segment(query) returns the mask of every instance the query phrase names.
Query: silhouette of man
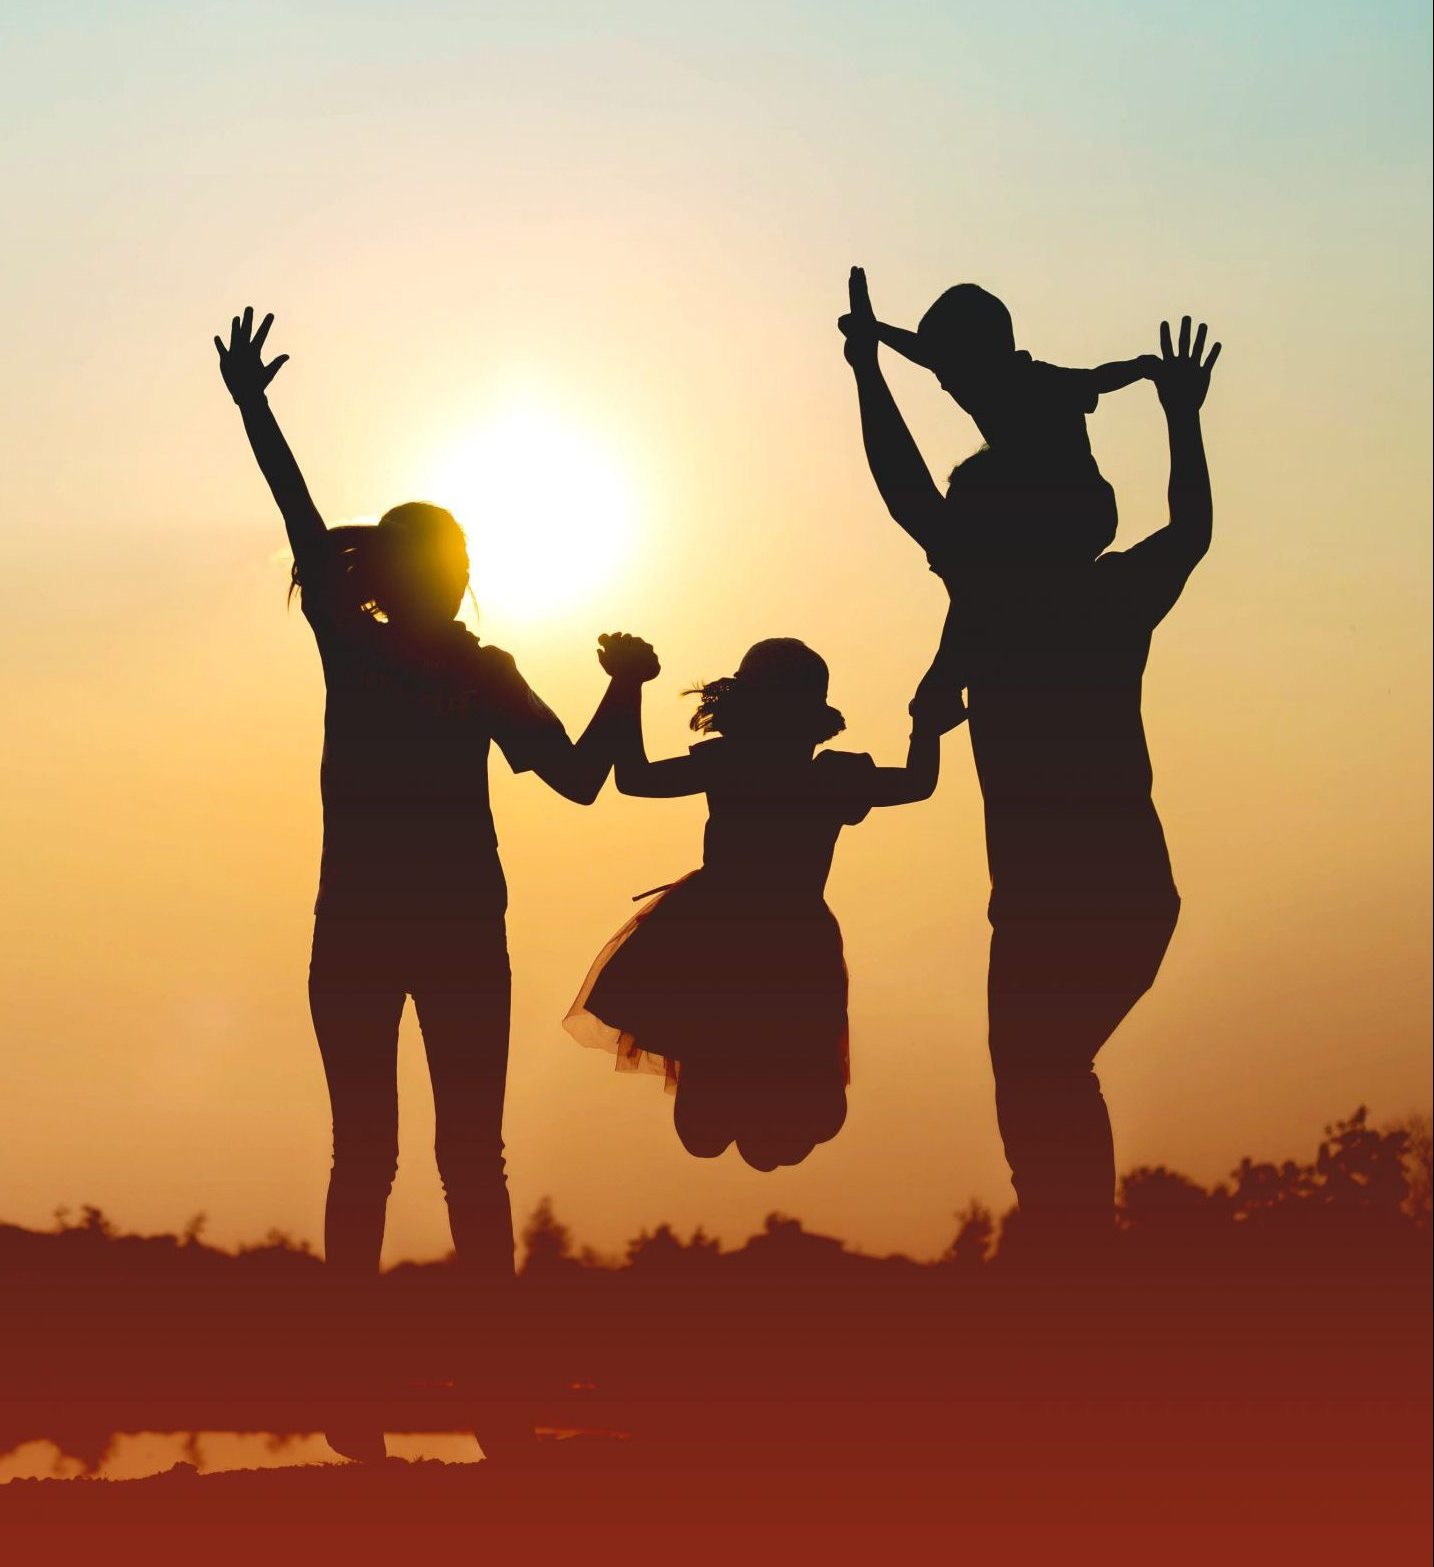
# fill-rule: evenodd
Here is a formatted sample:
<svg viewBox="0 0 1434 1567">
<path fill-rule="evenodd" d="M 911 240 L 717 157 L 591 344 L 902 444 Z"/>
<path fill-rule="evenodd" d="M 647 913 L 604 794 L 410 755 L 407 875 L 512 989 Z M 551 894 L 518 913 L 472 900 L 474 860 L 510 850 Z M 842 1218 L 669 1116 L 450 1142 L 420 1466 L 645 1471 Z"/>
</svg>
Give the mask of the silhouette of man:
<svg viewBox="0 0 1434 1567">
<path fill-rule="evenodd" d="M 1149 370 L 1166 415 L 1170 446 L 1169 523 L 1131 549 L 1084 557 L 1076 529 L 1065 553 L 1057 525 L 1041 530 L 1042 550 L 1003 549 L 950 526 L 947 500 L 934 484 L 879 368 L 877 325 L 860 271 L 853 271 L 850 314 L 841 322 L 858 392 L 865 446 L 874 478 L 891 515 L 923 545 L 962 622 L 969 658 L 968 691 L 972 745 L 984 801 L 993 929 L 988 978 L 989 1037 L 999 1124 L 1029 1246 L 1044 1256 L 1084 1256 L 1101 1247 L 1113 1227 L 1115 1171 L 1109 1115 L 1093 1065 L 1100 1048 L 1154 980 L 1174 930 L 1180 904 L 1153 795 L 1151 764 L 1141 715 L 1142 681 L 1153 631 L 1174 604 L 1211 540 L 1212 504 L 1199 415 L 1220 345 L 1205 353 L 1206 328 L 1182 321 L 1177 348 L 1162 323 L 1161 356 Z M 985 451 L 968 460 L 979 474 Z"/>
</svg>

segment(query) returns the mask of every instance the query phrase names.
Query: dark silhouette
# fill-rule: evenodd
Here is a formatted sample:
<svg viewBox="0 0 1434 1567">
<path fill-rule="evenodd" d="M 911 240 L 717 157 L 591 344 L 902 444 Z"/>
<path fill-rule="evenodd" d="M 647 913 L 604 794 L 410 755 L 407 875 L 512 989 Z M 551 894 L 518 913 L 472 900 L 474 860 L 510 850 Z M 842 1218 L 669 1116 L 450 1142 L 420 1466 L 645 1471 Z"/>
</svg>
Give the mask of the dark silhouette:
<svg viewBox="0 0 1434 1567">
<path fill-rule="evenodd" d="M 620 1068 L 660 1070 L 675 1089 L 674 1121 L 684 1147 L 698 1157 L 717 1157 L 735 1141 L 742 1159 L 759 1171 L 797 1163 L 839 1131 L 847 1114 L 847 980 L 840 929 L 823 896 L 838 835 L 873 809 L 928 799 L 938 781 L 940 728 L 929 701 L 912 703 L 913 728 L 905 767 L 877 767 L 868 754 L 816 749 L 844 729 L 844 718 L 828 704 L 826 662 L 799 641 L 779 637 L 755 644 L 732 676 L 702 686 L 692 728 L 708 736 L 683 756 L 649 762 L 643 745 L 639 686 L 624 687 L 614 781 L 621 792 L 651 798 L 705 793 L 709 809 L 702 868 L 659 893 L 608 944 L 592 969 L 566 1022 L 579 1041 L 616 1050 Z"/>
<path fill-rule="evenodd" d="M 332 1100 L 334 1153 L 325 1217 L 325 1259 L 344 1289 L 360 1292 L 377 1276 L 387 1200 L 397 1163 L 396 1053 L 400 1015 L 409 994 L 415 1002 L 432 1078 L 437 1122 L 435 1148 L 460 1266 L 472 1283 L 474 1303 L 499 1313 L 512 1276 L 513 1240 L 501 1131 L 509 1029 L 510 980 L 504 921 L 506 892 L 488 796 L 489 746 L 496 741 L 514 771 L 532 770 L 555 791 L 582 805 L 595 799 L 610 769 L 613 726 L 633 655 L 651 659 L 646 645 L 622 636 L 604 638 L 600 659 L 613 678 L 592 720 L 577 743 L 521 677 L 510 654 L 481 643 L 455 619 L 469 582 L 463 533 L 449 512 L 420 502 L 395 507 L 374 526 L 327 529 L 266 400 L 266 388 L 288 356 L 262 361 L 272 315 L 254 330 L 252 309 L 232 321 L 229 343 L 215 339 L 225 383 L 239 408 L 254 455 L 283 516 L 293 554 L 293 582 L 319 645 L 327 692 L 321 784 L 324 838 L 309 983 L 311 1011 Z M 330 1437 L 346 1452 L 381 1455 L 381 1437 L 356 1431 Z"/>
<path fill-rule="evenodd" d="M 1004 303 L 984 289 L 968 282 L 948 289 L 925 313 L 914 333 L 876 321 L 878 340 L 934 373 L 942 387 L 976 424 L 986 444 L 979 463 L 966 463 L 952 481 L 942 526 L 948 549 L 960 538 L 962 551 L 1014 560 L 1051 553 L 1092 560 L 1113 542 L 1117 526 L 1117 499 L 1093 457 L 1085 420 L 1101 396 L 1153 376 L 1159 361 L 1154 354 L 1080 370 L 1045 363 L 1016 348 L 1012 318 Z M 960 618 L 952 607 L 930 679 L 945 692 L 952 724 L 965 716 L 959 694 L 968 681 L 970 650 L 962 645 Z M 852 274 L 852 314 L 841 319 L 844 332 L 872 315 L 863 271 L 857 267 Z M 915 517 L 903 510 L 896 520 L 911 531 Z M 914 533 L 925 549 L 931 541 Z"/>
<path fill-rule="evenodd" d="M 1183 320 L 1177 349 L 1162 325 L 1160 358 L 1135 362 L 1154 382 L 1167 418 L 1171 459 L 1169 524 L 1128 551 L 1092 552 L 1089 505 L 1077 506 L 1076 527 L 1044 508 L 1071 488 L 1053 485 L 1048 495 L 994 443 L 957 468 L 946 498 L 938 492 L 877 364 L 881 335 L 860 269 L 853 269 L 849 314 L 840 322 L 857 385 L 864 440 L 873 476 L 892 516 L 926 549 L 929 563 L 948 589 L 967 671 L 972 744 L 982 791 L 992 889 L 989 1020 L 999 1122 L 1030 1245 L 1049 1253 L 1090 1254 L 1093 1238 L 1109 1231 L 1113 1214 L 1114 1170 L 1109 1118 L 1093 1065 L 1098 1051 L 1154 979 L 1175 927 L 1179 903 L 1161 825 L 1151 798 L 1152 772 L 1141 716 L 1141 685 L 1153 629 L 1170 609 L 1211 541 L 1211 497 L 1199 416 L 1219 344 L 1205 354 L 1206 328 Z M 1003 410 L 1003 421 L 1039 429 L 1054 422 L 1041 407 Z M 1028 365 L 1009 382 L 1013 400 L 1029 394 L 1036 367 Z"/>
<path fill-rule="evenodd" d="M 437 1547 L 506 1544 L 505 1501 L 517 1499 L 513 1559 L 561 1559 L 532 1543 L 544 1519 L 563 1517 L 584 1560 L 634 1560 L 639 1542 L 699 1561 L 714 1515 L 739 1505 L 760 1476 L 773 1484 L 758 1559 L 933 1559 L 964 1543 L 972 1560 L 1060 1560 L 1073 1528 L 1108 1562 L 1411 1560 L 1428 1523 L 1430 1313 L 1428 1120 L 1376 1128 L 1362 1109 L 1328 1128 L 1308 1158 L 1244 1161 L 1211 1189 L 1167 1169 L 1131 1170 L 1121 1184 L 1108 1288 L 1072 1332 L 1069 1299 L 1020 1266 L 1019 1215 L 998 1225 L 975 1204 L 954 1217 L 954 1245 L 933 1261 L 864 1255 L 777 1213 L 754 1236 L 727 1246 L 659 1224 L 609 1261 L 582 1249 L 545 1203 L 526 1229 L 515 1338 L 545 1370 L 533 1397 L 540 1440 L 527 1460 L 450 1471 L 446 1504 L 407 1466 L 356 1467 L 354 1487 L 315 1471 L 244 1479 L 244 1498 L 288 1497 L 285 1530 L 328 1532 L 316 1559 L 380 1559 L 369 1536 L 390 1514 Z M 319 1259 L 279 1235 L 233 1254 L 213 1248 L 193 1223 L 184 1235 L 124 1236 L 91 1208 L 43 1233 L 0 1224 L 5 1333 L 0 1339 L 0 1453 L 44 1437 L 97 1470 L 116 1431 L 320 1430 L 353 1394 L 317 1351 L 336 1326 Z M 465 1366 L 465 1291 L 453 1260 L 389 1269 L 368 1308 L 384 1376 L 369 1405 L 380 1430 L 464 1430 L 471 1400 L 453 1389 Z M 29 1525 L 61 1531 L 23 1560 L 124 1560 L 158 1518 L 171 1538 L 213 1529 L 235 1477 L 189 1478 L 189 1490 L 163 1480 L 116 1487 L 20 1482 L 0 1488 L 0 1530 L 9 1545 Z M 1330 1553 L 1327 1534 L 1333 1517 L 1359 1523 L 1400 1550 Z M 877 1504 L 886 1548 L 845 1554 L 859 1498 Z M 106 1549 L 65 1555 L 56 1545 L 81 1533 Z M 286 1531 L 271 1540 L 268 1558 L 299 1559 Z M 622 1515 L 591 1509 L 606 1490 Z"/>
</svg>

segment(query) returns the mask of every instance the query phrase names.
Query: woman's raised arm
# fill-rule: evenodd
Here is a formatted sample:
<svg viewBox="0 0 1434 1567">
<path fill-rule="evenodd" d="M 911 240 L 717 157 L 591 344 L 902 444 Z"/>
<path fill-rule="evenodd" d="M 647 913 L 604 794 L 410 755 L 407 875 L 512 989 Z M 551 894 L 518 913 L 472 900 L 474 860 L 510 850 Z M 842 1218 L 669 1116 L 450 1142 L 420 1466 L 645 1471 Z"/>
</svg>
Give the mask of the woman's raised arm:
<svg viewBox="0 0 1434 1567">
<path fill-rule="evenodd" d="M 289 356 L 281 354 L 265 365 L 261 354 L 274 318 L 268 313 L 255 331 L 252 307 L 246 307 L 241 316 L 233 317 L 228 345 L 218 335 L 214 339 L 224 383 L 239 408 L 254 456 L 282 514 L 299 576 L 302 581 L 306 565 L 317 558 L 327 530 L 315 505 L 295 459 L 266 400 L 267 387 Z"/>
</svg>

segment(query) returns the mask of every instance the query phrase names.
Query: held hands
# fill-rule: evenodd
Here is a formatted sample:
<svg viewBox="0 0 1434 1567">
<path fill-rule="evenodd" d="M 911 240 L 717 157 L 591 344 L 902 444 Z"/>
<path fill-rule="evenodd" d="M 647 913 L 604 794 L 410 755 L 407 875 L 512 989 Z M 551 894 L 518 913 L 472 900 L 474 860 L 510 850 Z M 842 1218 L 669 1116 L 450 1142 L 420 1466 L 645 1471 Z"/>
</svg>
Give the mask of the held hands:
<svg viewBox="0 0 1434 1567">
<path fill-rule="evenodd" d="M 1162 406 L 1168 415 L 1197 413 L 1205 400 L 1212 370 L 1221 351 L 1221 343 L 1215 342 L 1201 363 L 1207 334 L 1206 323 L 1200 323 L 1191 342 L 1191 317 L 1185 315 L 1180 322 L 1178 347 L 1173 347 L 1169 322 L 1162 322 L 1160 330 L 1161 356 L 1150 356 L 1153 362 L 1149 375 L 1154 384 Z"/>
<path fill-rule="evenodd" d="M 605 672 L 615 681 L 636 686 L 656 678 L 660 671 L 660 664 L 654 649 L 645 641 L 638 637 L 622 633 L 608 633 L 598 637 L 598 660 Z"/>
<path fill-rule="evenodd" d="M 870 299 L 864 268 L 853 266 L 849 276 L 849 312 L 838 319 L 838 326 L 845 339 L 844 353 L 848 363 L 854 366 L 874 363 L 879 343 L 878 324 Z"/>
<path fill-rule="evenodd" d="M 217 334 L 213 340 L 219 355 L 221 376 L 235 403 L 242 406 L 262 398 L 268 385 L 288 358 L 287 354 L 279 355 L 266 365 L 262 361 L 263 346 L 274 320 L 272 313 L 266 315 L 255 332 L 253 325 L 253 308 L 245 307 L 242 316 L 233 317 L 228 347 Z"/>
<path fill-rule="evenodd" d="M 950 673 L 934 666 L 922 679 L 908 707 L 914 733 L 943 735 L 960 726 L 968 716 L 961 689 L 953 683 Z"/>
</svg>

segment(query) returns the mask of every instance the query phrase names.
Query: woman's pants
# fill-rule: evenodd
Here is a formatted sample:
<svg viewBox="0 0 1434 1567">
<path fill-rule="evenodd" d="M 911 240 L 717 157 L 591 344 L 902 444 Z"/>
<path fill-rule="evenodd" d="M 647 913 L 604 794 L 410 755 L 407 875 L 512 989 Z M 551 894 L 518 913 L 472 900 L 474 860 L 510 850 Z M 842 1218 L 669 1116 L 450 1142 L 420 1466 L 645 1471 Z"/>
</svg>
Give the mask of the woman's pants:
<svg viewBox="0 0 1434 1567">
<path fill-rule="evenodd" d="M 503 919 L 432 920 L 360 919 L 321 913 L 316 921 L 309 982 L 311 1012 L 328 1083 L 333 1119 L 333 1160 L 325 1216 L 325 1244 L 328 1263 L 355 1281 L 377 1275 L 387 1199 L 398 1164 L 397 1045 L 400 1018 L 407 995 L 414 998 L 430 1072 L 436 1113 L 435 1151 L 460 1269 L 475 1283 L 499 1286 L 513 1277 L 513 1233 L 503 1154 L 502 1125 L 510 1014 L 510 974 Z"/>
<path fill-rule="evenodd" d="M 1156 977 L 1175 927 L 1180 903 L 1174 897 L 1167 906 L 1119 914 L 1100 912 L 1085 918 L 1000 918 L 993 926 L 989 972 L 989 1039 L 996 1086 L 998 1122 L 1019 1203 L 1022 1240 L 1040 1251 L 1079 1252 L 1109 1236 L 1114 1217 L 1115 1168 L 1109 1115 L 1094 1068 L 1096 1054 Z"/>
</svg>

